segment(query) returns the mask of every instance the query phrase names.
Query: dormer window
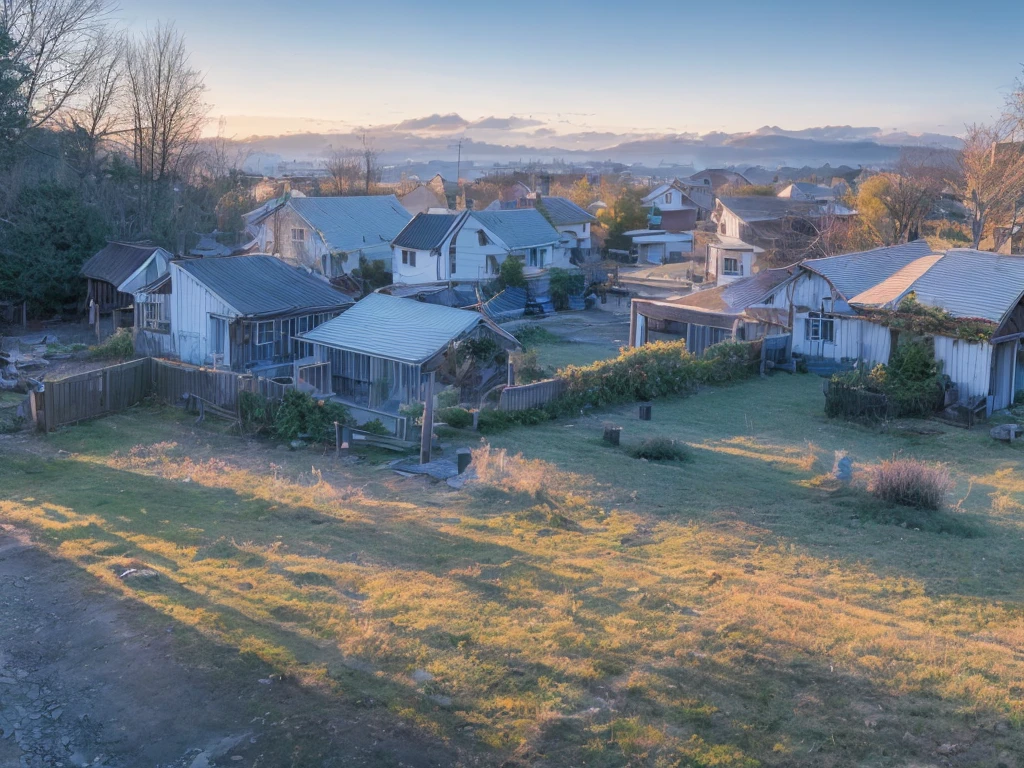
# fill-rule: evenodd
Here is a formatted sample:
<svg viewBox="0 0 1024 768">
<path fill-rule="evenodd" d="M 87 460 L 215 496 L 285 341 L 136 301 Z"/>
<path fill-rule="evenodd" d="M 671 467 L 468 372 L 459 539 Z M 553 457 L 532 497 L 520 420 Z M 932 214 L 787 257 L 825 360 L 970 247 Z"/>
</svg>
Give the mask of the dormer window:
<svg viewBox="0 0 1024 768">
<path fill-rule="evenodd" d="M 671 204 L 673 196 L 671 192 L 669 192 L 665 194 L 665 204 Z"/>
<path fill-rule="evenodd" d="M 478 233 L 478 244 L 481 246 L 485 246 L 489 244 L 489 240 L 488 240 L 487 236 L 483 230 L 478 230 L 477 235 Z"/>
</svg>

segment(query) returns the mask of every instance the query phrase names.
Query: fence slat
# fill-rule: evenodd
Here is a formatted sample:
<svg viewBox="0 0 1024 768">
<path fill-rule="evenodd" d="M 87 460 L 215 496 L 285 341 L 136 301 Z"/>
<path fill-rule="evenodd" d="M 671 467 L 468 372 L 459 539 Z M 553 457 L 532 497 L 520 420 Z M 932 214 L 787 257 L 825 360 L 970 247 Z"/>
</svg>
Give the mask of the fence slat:
<svg viewBox="0 0 1024 768">
<path fill-rule="evenodd" d="M 566 382 L 562 379 L 549 379 L 530 384 L 506 387 L 501 393 L 498 406 L 498 410 L 511 411 L 519 411 L 542 407 L 563 394 L 567 386 Z"/>
</svg>

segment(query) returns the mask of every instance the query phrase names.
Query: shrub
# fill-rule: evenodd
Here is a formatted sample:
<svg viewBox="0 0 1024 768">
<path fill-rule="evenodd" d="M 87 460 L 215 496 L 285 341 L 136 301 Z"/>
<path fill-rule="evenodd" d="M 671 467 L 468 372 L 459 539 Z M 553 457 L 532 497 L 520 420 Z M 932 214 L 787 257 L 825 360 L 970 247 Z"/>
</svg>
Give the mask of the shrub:
<svg viewBox="0 0 1024 768">
<path fill-rule="evenodd" d="M 437 414 L 441 421 L 453 428 L 460 429 L 464 429 L 472 426 L 473 420 L 472 412 L 456 406 L 454 407 L 442 408 L 438 410 Z"/>
<path fill-rule="evenodd" d="M 914 459 L 904 458 L 895 458 L 881 463 L 872 470 L 870 490 L 873 495 L 886 502 L 912 507 L 931 510 L 940 510 L 952 484 L 948 470 L 943 465 L 930 465 Z"/>
<path fill-rule="evenodd" d="M 242 430 L 249 434 L 258 434 L 270 431 L 274 423 L 273 406 L 262 394 L 244 391 L 239 394 L 239 413 Z"/>
<path fill-rule="evenodd" d="M 112 335 L 101 344 L 90 348 L 90 355 L 95 358 L 102 359 L 127 359 L 134 356 L 134 344 L 131 330 L 127 328 L 118 328 Z"/>
<path fill-rule="evenodd" d="M 499 288 L 503 290 L 510 287 L 523 288 L 527 287 L 524 271 L 524 265 L 521 259 L 509 256 L 505 259 L 500 266 L 498 280 L 497 280 Z"/>
<path fill-rule="evenodd" d="M 564 340 L 542 326 L 536 325 L 527 325 L 514 331 L 513 334 L 518 341 L 525 347 L 530 347 L 544 343 L 558 343 Z"/>
<path fill-rule="evenodd" d="M 577 295 L 583 292 L 586 284 L 585 276 L 578 272 L 573 272 L 560 268 L 551 268 L 549 272 L 549 295 L 556 310 L 563 310 L 568 309 L 570 296 Z"/>
<path fill-rule="evenodd" d="M 899 345 L 893 352 L 887 365 L 879 364 L 869 371 L 864 368 L 833 376 L 826 398 L 826 413 L 830 416 L 871 419 L 927 416 L 941 407 L 943 392 L 943 381 L 930 344 L 916 340 Z"/>
<path fill-rule="evenodd" d="M 294 390 L 289 390 L 285 394 L 276 411 L 274 419 L 274 433 L 281 439 L 292 440 L 302 437 L 318 442 L 334 441 L 334 422 L 349 423 L 350 415 L 348 409 L 336 402 L 314 399 L 307 394 Z"/>
<path fill-rule="evenodd" d="M 359 426 L 358 429 L 371 434 L 385 436 L 389 436 L 393 435 L 392 430 L 388 429 L 379 418 L 367 422 Z"/>
<path fill-rule="evenodd" d="M 481 433 L 490 433 L 499 432 L 517 426 L 530 426 L 539 424 L 552 420 L 555 416 L 554 412 L 544 409 L 526 409 L 528 410 L 516 411 L 486 410 L 481 412 L 478 419 L 478 428 Z"/>
<path fill-rule="evenodd" d="M 460 400 L 460 391 L 455 388 L 451 388 L 441 391 L 437 396 L 438 408 L 447 408 L 457 406 Z"/>
<path fill-rule="evenodd" d="M 688 457 L 686 449 L 682 444 L 673 439 L 659 436 L 645 439 L 638 445 L 627 450 L 628 454 L 637 459 L 645 459 L 649 461 L 685 461 Z"/>
<path fill-rule="evenodd" d="M 517 384 L 527 384 L 546 379 L 551 377 L 552 371 L 542 366 L 539 362 L 537 351 L 533 348 L 519 353 L 514 353 L 512 358 Z"/>
</svg>

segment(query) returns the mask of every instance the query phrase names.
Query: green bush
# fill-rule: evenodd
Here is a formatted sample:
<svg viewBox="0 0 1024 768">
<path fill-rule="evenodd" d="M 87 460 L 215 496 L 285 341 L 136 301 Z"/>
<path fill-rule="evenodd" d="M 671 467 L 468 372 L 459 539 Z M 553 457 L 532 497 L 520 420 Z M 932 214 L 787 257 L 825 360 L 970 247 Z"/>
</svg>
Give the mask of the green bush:
<svg viewBox="0 0 1024 768">
<path fill-rule="evenodd" d="M 558 377 L 564 379 L 568 385 L 566 394 L 553 404 L 561 412 L 573 412 L 585 407 L 601 407 L 625 402 L 646 401 L 663 396 L 691 392 L 700 384 L 721 383 L 748 377 L 757 369 L 757 361 L 752 357 L 753 345 L 742 342 L 725 342 L 710 347 L 703 358 L 697 358 L 687 351 L 684 341 L 661 341 L 634 348 L 623 348 L 617 358 L 599 361 L 584 367 L 570 366 L 558 372 Z"/>
<path fill-rule="evenodd" d="M 561 268 L 551 268 L 549 272 L 549 295 L 554 306 L 557 311 L 568 309 L 570 296 L 582 293 L 586 284 L 585 277 L 582 273 L 569 271 Z"/>
<path fill-rule="evenodd" d="M 272 429 L 274 422 L 273 406 L 262 394 L 244 391 L 239 394 L 239 411 L 242 430 L 249 434 L 259 434 L 268 432 Z"/>
<path fill-rule="evenodd" d="M 377 418 L 358 426 L 358 429 L 371 434 L 385 436 L 389 436 L 393 435 L 393 432 L 385 426 L 381 420 Z"/>
<path fill-rule="evenodd" d="M 513 334 L 518 341 L 526 348 L 546 343 L 561 343 L 563 339 L 542 326 L 536 325 L 527 325 L 514 331 Z"/>
<path fill-rule="evenodd" d="M 550 378 L 553 372 L 540 365 L 536 349 L 529 349 L 519 353 L 515 353 L 512 360 L 517 384 L 528 384 Z"/>
<path fill-rule="evenodd" d="M 472 426 L 473 420 L 472 412 L 456 406 L 438 409 L 437 417 L 443 422 L 449 426 L 458 429 L 464 429 Z"/>
<path fill-rule="evenodd" d="M 523 288 L 527 287 L 524 271 L 524 265 L 522 259 L 509 256 L 501 264 L 497 281 L 499 288 L 503 290 L 510 287 Z"/>
<path fill-rule="evenodd" d="M 437 396 L 438 408 L 450 408 L 458 405 L 460 400 L 460 391 L 456 388 L 451 388 L 441 391 Z"/>
<path fill-rule="evenodd" d="M 314 399 L 307 394 L 294 390 L 288 390 L 276 410 L 274 421 L 274 432 L 277 437 L 286 440 L 293 440 L 301 437 L 316 442 L 333 442 L 335 435 L 334 422 L 349 423 L 350 415 L 348 409 L 336 402 Z"/>
<path fill-rule="evenodd" d="M 90 356 L 99 359 L 118 359 L 123 360 L 133 357 L 135 352 L 133 339 L 131 330 L 127 328 L 118 328 L 112 335 L 101 344 L 90 348 Z"/>
<path fill-rule="evenodd" d="M 638 445 L 628 449 L 627 453 L 635 459 L 645 459 L 649 461 L 685 461 L 688 457 L 685 446 L 673 439 L 659 436 L 645 439 Z"/>
<path fill-rule="evenodd" d="M 555 419 L 555 413 L 546 409 L 529 409 L 520 411 L 512 411 L 490 410 L 481 411 L 478 420 L 478 428 L 481 433 L 488 434 L 503 431 L 516 426 L 530 426 L 540 424 Z"/>
<path fill-rule="evenodd" d="M 830 417 L 839 416 L 850 418 L 865 417 L 871 419 L 883 418 L 924 417 L 941 408 L 944 387 L 939 364 L 935 361 L 931 345 L 922 340 L 914 340 L 900 345 L 893 351 L 888 364 L 878 364 L 869 371 L 863 368 L 833 376 L 832 382 L 838 386 L 830 387 L 826 402 L 826 412 Z"/>
</svg>

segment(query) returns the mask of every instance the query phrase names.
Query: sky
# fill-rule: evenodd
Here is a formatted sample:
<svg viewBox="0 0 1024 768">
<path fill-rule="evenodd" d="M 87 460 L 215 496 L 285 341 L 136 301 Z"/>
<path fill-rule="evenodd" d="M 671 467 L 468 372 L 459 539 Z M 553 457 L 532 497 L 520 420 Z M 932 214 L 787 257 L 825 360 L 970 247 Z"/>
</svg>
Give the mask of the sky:
<svg viewBox="0 0 1024 768">
<path fill-rule="evenodd" d="M 591 131 L 678 133 L 743 132 L 768 124 L 794 129 L 831 125 L 876 126 L 886 131 L 960 133 L 965 123 L 992 119 L 1023 67 L 1023 0 L 977 0 L 971 3 L 911 0 L 732 0 L 726 3 L 656 0 L 629 3 L 600 0 L 519 0 L 513 3 L 453 0 L 290 0 L 119 0 L 118 18 L 131 30 L 143 30 L 160 20 L 173 21 L 186 38 L 195 65 L 205 73 L 212 117 L 225 117 L 226 133 L 237 137 L 387 124 L 431 114 L 456 112 L 466 119 L 512 115 L 539 120 L 559 133 Z"/>
</svg>

